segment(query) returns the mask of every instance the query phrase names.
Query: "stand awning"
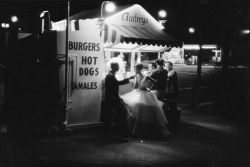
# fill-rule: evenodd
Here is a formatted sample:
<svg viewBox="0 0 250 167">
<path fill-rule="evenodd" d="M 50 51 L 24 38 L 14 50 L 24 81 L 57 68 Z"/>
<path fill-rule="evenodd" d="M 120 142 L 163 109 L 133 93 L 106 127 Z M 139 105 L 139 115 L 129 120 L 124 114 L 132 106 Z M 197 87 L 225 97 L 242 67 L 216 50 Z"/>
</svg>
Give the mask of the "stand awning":
<svg viewBox="0 0 250 167">
<path fill-rule="evenodd" d="M 174 46 L 182 46 L 181 42 L 178 41 L 165 32 L 161 30 L 148 28 L 138 27 L 134 26 L 118 25 L 113 24 L 111 25 L 105 25 L 105 34 L 104 41 L 107 42 L 117 43 L 121 42 L 122 44 L 123 42 L 130 43 L 137 43 L 143 45 L 164 45 L 173 47 Z"/>
</svg>

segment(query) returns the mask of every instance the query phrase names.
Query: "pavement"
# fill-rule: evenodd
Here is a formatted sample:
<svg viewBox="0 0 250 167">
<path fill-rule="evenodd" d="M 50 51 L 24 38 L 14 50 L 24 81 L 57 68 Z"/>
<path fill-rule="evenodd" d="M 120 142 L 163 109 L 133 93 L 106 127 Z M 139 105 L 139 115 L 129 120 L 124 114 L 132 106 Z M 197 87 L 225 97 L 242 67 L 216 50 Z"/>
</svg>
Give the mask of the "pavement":
<svg viewBox="0 0 250 167">
<path fill-rule="evenodd" d="M 0 167 L 6 167 L 47 166 L 59 166 L 63 167 L 70 166 L 122 166 L 157 166 L 180 167 L 184 166 L 201 167 L 246 167 L 250 166 L 248 143 L 248 139 L 245 132 L 242 127 L 232 121 L 207 114 L 198 113 L 192 110 L 182 110 L 180 127 L 173 132 L 171 137 L 167 139 L 148 139 L 130 138 L 129 142 L 123 142 L 119 140 L 114 136 L 108 134 L 102 126 L 96 127 L 81 128 L 68 130 L 68 132 L 46 137 L 37 136 L 33 134 L 27 134 L 11 136 L 9 135 L 2 135 L 0 138 L 1 143 L 0 150 Z"/>
</svg>

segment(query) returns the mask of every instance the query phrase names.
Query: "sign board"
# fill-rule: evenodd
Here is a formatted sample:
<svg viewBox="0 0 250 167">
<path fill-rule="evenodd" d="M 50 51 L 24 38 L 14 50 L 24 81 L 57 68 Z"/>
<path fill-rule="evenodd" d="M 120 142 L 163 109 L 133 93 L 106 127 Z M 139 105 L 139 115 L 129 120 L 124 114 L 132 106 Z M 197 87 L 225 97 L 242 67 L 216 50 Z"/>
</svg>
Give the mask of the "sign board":
<svg viewBox="0 0 250 167">
<path fill-rule="evenodd" d="M 182 63 L 183 61 L 183 59 L 181 53 L 181 48 L 177 48 L 173 47 L 170 51 L 166 52 L 165 51 L 163 55 L 162 56 L 162 57 L 165 61 L 169 61 L 173 63 Z"/>
<path fill-rule="evenodd" d="M 96 24 L 90 22 L 86 24 L 86 21 L 82 21 L 78 24 L 85 24 L 83 29 L 79 31 L 69 31 L 69 39 L 68 43 L 69 55 L 68 74 L 69 78 L 68 82 L 69 88 L 69 102 L 68 107 L 72 109 L 68 111 L 66 117 L 66 124 L 69 125 L 93 123 L 100 122 L 100 116 L 102 96 L 102 80 L 104 76 L 104 65 L 103 46 L 100 35 L 100 30 Z M 58 40 L 58 54 L 65 54 L 65 33 L 59 32 L 57 40 Z M 61 70 L 63 74 L 65 70 Z"/>
<path fill-rule="evenodd" d="M 134 26 L 138 27 L 147 28 L 157 29 L 161 30 L 162 28 L 160 24 L 143 8 L 139 5 L 136 4 L 132 6 L 110 17 L 105 20 L 105 23 L 109 25 L 112 24 L 119 25 Z"/>
</svg>

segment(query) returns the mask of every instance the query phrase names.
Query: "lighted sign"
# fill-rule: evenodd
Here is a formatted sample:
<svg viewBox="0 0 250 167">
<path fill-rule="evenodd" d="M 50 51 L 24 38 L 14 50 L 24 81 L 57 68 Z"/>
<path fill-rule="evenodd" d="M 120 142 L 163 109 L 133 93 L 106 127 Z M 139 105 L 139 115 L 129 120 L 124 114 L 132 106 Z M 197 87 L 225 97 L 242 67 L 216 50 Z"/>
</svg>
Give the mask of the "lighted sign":
<svg viewBox="0 0 250 167">
<path fill-rule="evenodd" d="M 200 46 L 198 44 L 194 45 L 196 44 L 192 45 L 187 44 L 183 46 L 184 49 L 189 50 L 200 50 Z M 202 49 L 216 49 L 217 47 L 217 45 L 212 45 L 204 44 L 203 46 L 202 44 Z"/>
<path fill-rule="evenodd" d="M 67 105 L 72 109 L 67 115 L 66 120 L 66 125 L 81 124 L 92 123 L 100 121 L 100 114 L 102 95 L 102 80 L 104 75 L 104 64 L 103 49 L 103 45 L 101 41 L 100 32 L 97 25 L 93 22 L 84 21 L 80 20 L 78 25 L 85 28 L 78 31 L 69 31 L 68 47 L 69 55 L 69 69 L 68 67 L 69 75 L 69 100 L 72 102 Z M 65 54 L 65 32 L 58 32 L 58 55 Z M 62 35 L 64 38 L 63 40 Z"/>
<path fill-rule="evenodd" d="M 129 15 L 131 14 L 129 12 L 125 12 L 127 13 L 122 14 L 122 20 L 124 21 L 135 22 L 139 23 L 143 25 L 147 23 L 148 23 L 148 19 L 143 17 L 137 16 L 137 14 L 133 15 Z"/>
<path fill-rule="evenodd" d="M 200 49 L 199 45 L 184 45 L 184 47 L 183 45 L 184 49 L 189 50 L 199 50 Z"/>
</svg>

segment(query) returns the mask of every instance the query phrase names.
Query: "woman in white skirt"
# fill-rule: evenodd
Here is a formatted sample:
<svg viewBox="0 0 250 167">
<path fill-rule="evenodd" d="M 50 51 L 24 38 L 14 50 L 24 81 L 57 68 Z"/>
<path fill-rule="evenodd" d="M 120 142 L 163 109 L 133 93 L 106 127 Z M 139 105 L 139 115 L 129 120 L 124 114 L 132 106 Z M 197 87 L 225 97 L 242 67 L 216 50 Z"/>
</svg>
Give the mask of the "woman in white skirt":
<svg viewBox="0 0 250 167">
<path fill-rule="evenodd" d="M 153 82 L 153 79 L 148 76 L 143 75 L 141 72 L 143 65 L 138 63 L 135 67 L 135 72 L 136 72 L 134 80 L 134 90 L 121 96 L 127 106 L 129 114 L 128 115 L 128 121 L 129 131 L 132 136 L 141 138 L 162 137 L 167 137 L 170 133 L 166 125 L 168 123 L 164 113 L 163 108 L 164 103 L 158 100 L 156 96 L 147 86 L 149 82 Z"/>
</svg>

